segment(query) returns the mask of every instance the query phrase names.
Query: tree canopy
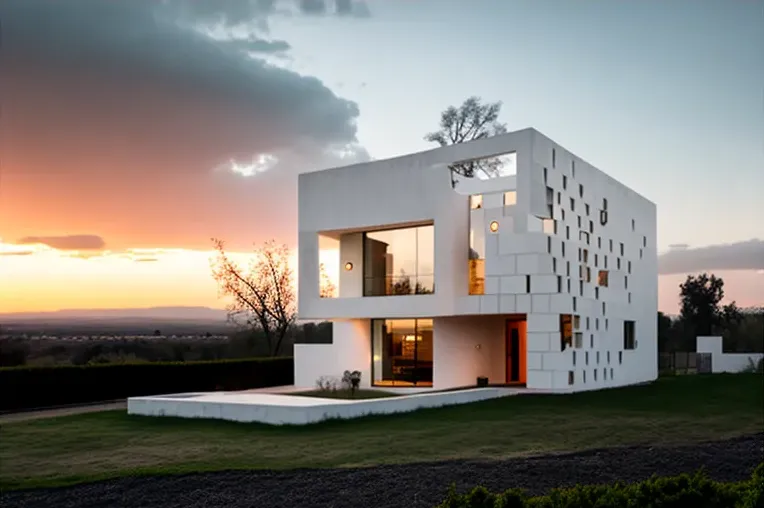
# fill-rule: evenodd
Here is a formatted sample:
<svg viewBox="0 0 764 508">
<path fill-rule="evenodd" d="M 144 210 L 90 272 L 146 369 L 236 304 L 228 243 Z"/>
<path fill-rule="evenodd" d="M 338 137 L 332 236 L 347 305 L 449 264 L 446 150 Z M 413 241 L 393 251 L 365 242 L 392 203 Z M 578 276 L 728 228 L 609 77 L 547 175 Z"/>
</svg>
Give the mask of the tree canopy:
<svg viewBox="0 0 764 508">
<path fill-rule="evenodd" d="M 451 145 L 489 137 L 506 133 L 507 129 L 505 124 L 499 122 L 498 118 L 502 107 L 502 102 L 483 103 L 481 97 L 473 96 L 465 100 L 460 107 L 450 106 L 441 113 L 440 129 L 425 135 L 424 140 L 431 142 L 435 142 L 442 146 Z M 478 173 L 482 173 L 489 177 L 497 174 L 503 164 L 502 160 L 497 157 L 457 162 L 449 166 L 452 186 L 456 184 L 455 175 L 460 175 L 469 178 L 475 177 Z"/>
</svg>

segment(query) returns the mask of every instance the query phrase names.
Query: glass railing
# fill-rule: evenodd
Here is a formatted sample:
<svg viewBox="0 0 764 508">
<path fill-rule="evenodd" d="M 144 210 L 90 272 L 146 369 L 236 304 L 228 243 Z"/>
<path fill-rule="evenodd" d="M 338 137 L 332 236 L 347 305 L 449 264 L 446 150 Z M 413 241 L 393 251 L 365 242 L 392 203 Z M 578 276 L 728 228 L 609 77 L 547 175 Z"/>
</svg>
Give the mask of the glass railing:
<svg viewBox="0 0 764 508">
<path fill-rule="evenodd" d="M 484 259 L 469 259 L 469 295 L 483 295 L 485 288 L 485 272 Z"/>
<path fill-rule="evenodd" d="M 422 275 L 412 276 L 404 275 L 402 276 L 368 277 L 364 278 L 364 296 L 386 296 L 399 295 L 430 294 L 434 293 L 434 275 Z"/>
</svg>

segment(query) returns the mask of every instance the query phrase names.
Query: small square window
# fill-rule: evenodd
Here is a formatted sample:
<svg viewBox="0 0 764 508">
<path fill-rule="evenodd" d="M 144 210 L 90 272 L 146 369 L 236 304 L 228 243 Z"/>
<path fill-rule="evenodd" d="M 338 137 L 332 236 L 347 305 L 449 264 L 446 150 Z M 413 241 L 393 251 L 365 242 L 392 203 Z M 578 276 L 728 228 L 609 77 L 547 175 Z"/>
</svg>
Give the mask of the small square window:
<svg viewBox="0 0 764 508">
<path fill-rule="evenodd" d="M 471 195 L 470 198 L 470 208 L 473 209 L 478 209 L 482 208 L 483 204 L 483 197 L 480 193 L 476 195 Z"/>
<path fill-rule="evenodd" d="M 517 201 L 517 192 L 515 191 L 508 191 L 504 193 L 504 206 L 511 206 L 516 205 Z M 547 187 L 548 191 L 552 189 Z"/>
</svg>

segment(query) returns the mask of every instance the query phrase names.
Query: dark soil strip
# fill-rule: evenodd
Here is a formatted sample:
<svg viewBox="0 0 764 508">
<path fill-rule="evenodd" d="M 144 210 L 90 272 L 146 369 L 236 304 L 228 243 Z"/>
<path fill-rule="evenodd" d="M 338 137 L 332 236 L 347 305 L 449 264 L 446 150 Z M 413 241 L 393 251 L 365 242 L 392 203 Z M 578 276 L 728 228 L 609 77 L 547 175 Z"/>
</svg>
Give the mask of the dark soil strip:
<svg viewBox="0 0 764 508">
<path fill-rule="evenodd" d="M 663 447 L 633 447 L 498 461 L 453 461 L 352 469 L 234 472 L 120 479 L 65 488 L 14 492 L 0 496 L 0 505 L 5 508 L 20 507 L 136 507 L 189 508 L 288 507 L 355 508 L 432 507 L 443 499 L 450 484 L 455 483 L 460 491 L 481 484 L 494 491 L 521 486 L 533 493 L 543 493 L 554 487 L 621 481 L 632 482 L 646 479 L 652 475 L 675 475 L 704 467 L 712 478 L 723 481 L 747 480 L 755 466 L 764 459 L 764 433 L 751 436 L 687 446 Z"/>
</svg>

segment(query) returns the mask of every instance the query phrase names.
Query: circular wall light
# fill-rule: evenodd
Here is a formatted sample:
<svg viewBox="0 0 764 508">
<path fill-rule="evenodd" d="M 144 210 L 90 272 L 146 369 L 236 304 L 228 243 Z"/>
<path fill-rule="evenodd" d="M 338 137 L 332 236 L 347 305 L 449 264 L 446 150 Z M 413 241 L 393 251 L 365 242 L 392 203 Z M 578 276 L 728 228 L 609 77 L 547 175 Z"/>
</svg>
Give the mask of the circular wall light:
<svg viewBox="0 0 764 508">
<path fill-rule="evenodd" d="M 353 263 L 351 262 L 346 262 L 344 266 L 345 270 L 347 271 L 351 271 L 353 268 Z"/>
<path fill-rule="evenodd" d="M 492 221 L 489 226 L 490 231 L 495 233 L 496 232 L 498 231 L 499 227 L 499 223 L 496 221 Z"/>
</svg>

